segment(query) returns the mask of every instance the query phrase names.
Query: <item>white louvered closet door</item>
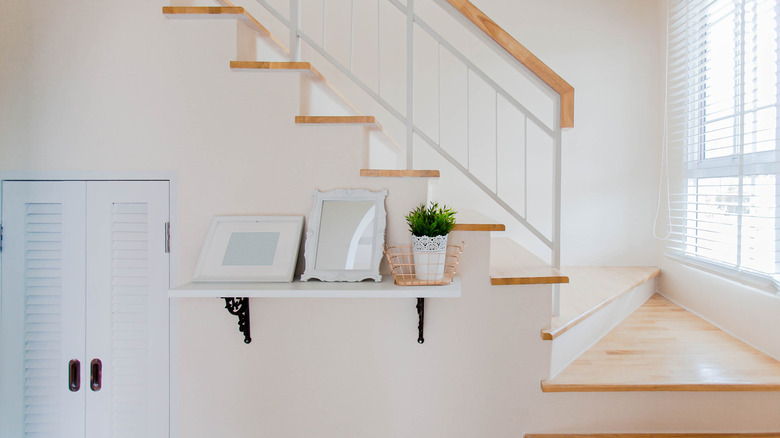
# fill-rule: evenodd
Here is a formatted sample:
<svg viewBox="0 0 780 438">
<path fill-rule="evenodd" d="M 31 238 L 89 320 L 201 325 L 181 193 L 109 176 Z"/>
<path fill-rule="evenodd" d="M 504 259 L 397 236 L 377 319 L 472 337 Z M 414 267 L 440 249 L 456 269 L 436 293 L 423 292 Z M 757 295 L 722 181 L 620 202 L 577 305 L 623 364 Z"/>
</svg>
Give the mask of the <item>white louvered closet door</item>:
<svg viewBox="0 0 780 438">
<path fill-rule="evenodd" d="M 84 182 L 4 182 L 2 189 L 2 224 L 3 228 L 1 317 L 0 324 L 0 435 L 4 438 L 35 437 L 81 437 L 85 432 L 86 369 L 85 364 L 85 201 L 86 187 Z M 79 388 L 69 388 L 69 360 L 80 361 Z"/>
<path fill-rule="evenodd" d="M 2 213 L 3 231 L 0 352 L 0 438 L 38 437 L 77 438 L 165 437 L 169 434 L 168 259 L 164 232 L 169 210 L 168 181 L 89 182 L 3 182 Z M 73 358 L 81 362 L 79 391 L 69 390 L 68 362 Z"/>
<path fill-rule="evenodd" d="M 169 364 L 168 345 L 168 257 L 165 246 L 165 225 L 168 220 L 168 181 L 133 182 L 87 182 L 87 189 L 87 326 L 87 359 L 90 363 L 95 359 L 102 361 L 102 388 L 95 390 L 89 385 L 87 399 L 87 438 L 168 437 Z"/>
</svg>

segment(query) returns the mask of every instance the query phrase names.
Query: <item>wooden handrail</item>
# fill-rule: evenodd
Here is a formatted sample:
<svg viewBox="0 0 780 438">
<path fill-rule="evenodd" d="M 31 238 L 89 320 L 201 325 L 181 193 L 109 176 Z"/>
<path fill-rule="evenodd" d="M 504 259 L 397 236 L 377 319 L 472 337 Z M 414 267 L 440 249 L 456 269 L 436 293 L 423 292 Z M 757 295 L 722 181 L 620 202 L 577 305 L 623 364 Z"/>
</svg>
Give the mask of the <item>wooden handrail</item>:
<svg viewBox="0 0 780 438">
<path fill-rule="evenodd" d="M 561 128 L 569 128 L 574 126 L 574 88 L 531 52 L 468 0 L 445 0 L 498 44 L 511 55 L 560 95 L 561 107 Z"/>
</svg>

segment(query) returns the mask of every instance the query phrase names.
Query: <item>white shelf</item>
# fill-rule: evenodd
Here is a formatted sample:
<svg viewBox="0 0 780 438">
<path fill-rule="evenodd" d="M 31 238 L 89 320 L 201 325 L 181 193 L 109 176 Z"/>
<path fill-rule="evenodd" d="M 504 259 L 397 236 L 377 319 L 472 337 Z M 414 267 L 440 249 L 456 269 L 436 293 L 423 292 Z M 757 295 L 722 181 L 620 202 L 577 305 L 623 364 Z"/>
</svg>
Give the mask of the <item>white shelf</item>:
<svg viewBox="0 0 780 438">
<path fill-rule="evenodd" d="M 379 283 L 373 281 L 353 282 L 323 282 L 315 280 L 304 282 L 297 280 L 291 283 L 188 283 L 170 290 L 167 295 L 171 298 L 247 297 L 254 298 L 453 298 L 461 296 L 461 283 L 459 277 L 455 277 L 451 284 L 440 286 L 399 286 L 394 284 L 392 277 L 388 275 Z"/>
</svg>

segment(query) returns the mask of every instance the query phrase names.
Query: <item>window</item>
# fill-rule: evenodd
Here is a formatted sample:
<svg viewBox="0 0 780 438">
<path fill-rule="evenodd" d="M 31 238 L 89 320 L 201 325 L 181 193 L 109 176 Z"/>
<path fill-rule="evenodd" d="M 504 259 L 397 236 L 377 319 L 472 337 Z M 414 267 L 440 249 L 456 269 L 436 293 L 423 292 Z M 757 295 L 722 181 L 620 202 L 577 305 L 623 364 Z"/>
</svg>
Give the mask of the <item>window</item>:
<svg viewBox="0 0 780 438">
<path fill-rule="evenodd" d="M 670 185 L 671 253 L 771 280 L 780 285 L 779 204 L 780 148 L 778 144 L 778 81 L 778 0 L 671 0 L 669 15 L 668 128 Z"/>
</svg>

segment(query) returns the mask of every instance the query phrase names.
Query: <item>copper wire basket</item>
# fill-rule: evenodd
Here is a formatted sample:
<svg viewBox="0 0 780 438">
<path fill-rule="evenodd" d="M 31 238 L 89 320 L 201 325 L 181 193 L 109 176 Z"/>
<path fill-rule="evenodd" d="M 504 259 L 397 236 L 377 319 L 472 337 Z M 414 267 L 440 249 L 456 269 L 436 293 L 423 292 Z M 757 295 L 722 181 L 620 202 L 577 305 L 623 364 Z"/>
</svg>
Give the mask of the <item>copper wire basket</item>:
<svg viewBox="0 0 780 438">
<path fill-rule="evenodd" d="M 423 254 L 417 258 L 417 269 L 415 262 L 415 256 L 411 246 L 384 246 L 384 252 L 389 263 L 395 284 L 403 286 L 438 285 L 451 284 L 456 273 L 456 267 L 466 244 L 462 243 L 458 245 L 447 245 L 446 252 L 439 254 Z"/>
</svg>

